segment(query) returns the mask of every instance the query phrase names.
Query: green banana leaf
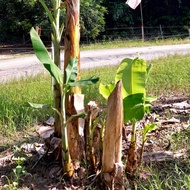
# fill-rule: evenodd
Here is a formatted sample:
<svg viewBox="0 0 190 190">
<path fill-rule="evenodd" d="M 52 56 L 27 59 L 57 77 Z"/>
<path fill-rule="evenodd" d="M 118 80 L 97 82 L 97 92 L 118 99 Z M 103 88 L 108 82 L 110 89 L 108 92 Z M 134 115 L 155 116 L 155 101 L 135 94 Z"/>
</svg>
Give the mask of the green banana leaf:
<svg viewBox="0 0 190 190">
<path fill-rule="evenodd" d="M 77 76 L 78 67 L 77 69 L 78 59 L 76 58 L 71 58 L 65 70 L 66 74 L 65 84 L 71 83 L 74 82 Z"/>
<path fill-rule="evenodd" d="M 99 77 L 91 77 L 87 79 L 82 79 L 75 82 L 67 83 L 72 87 L 76 86 L 80 86 L 91 85 L 97 83 L 99 81 Z"/>
<path fill-rule="evenodd" d="M 156 123 L 152 123 L 150 124 L 146 124 L 144 127 L 143 132 L 145 135 L 150 132 L 151 132 L 159 127 L 158 126 Z"/>
<path fill-rule="evenodd" d="M 145 87 L 148 76 L 149 73 L 152 67 L 151 63 L 147 68 L 145 61 L 141 59 L 137 58 L 133 59 L 127 58 L 125 58 L 121 63 L 117 71 L 115 78 L 115 83 L 116 83 L 120 80 L 122 80 L 122 93 L 123 97 L 124 115 L 124 122 L 127 122 L 138 121 L 142 119 L 145 113 L 149 113 L 151 105 L 149 103 L 152 101 L 156 100 L 156 97 L 146 97 L 146 91 Z M 115 87 L 114 83 L 109 85 L 104 85 L 100 83 L 99 88 L 99 92 L 103 97 L 107 99 L 108 98 Z"/>
<path fill-rule="evenodd" d="M 43 7 L 46 13 L 49 18 L 50 22 L 52 26 L 53 32 L 54 30 L 54 36 L 56 33 L 56 27 L 55 20 L 51 12 L 44 1 L 45 0 L 39 0 L 39 1 Z"/>
<path fill-rule="evenodd" d="M 74 58 L 70 59 L 69 63 L 66 69 L 65 68 L 66 76 L 66 80 L 65 84 L 71 86 L 69 87 L 80 86 L 90 85 L 94 84 L 99 81 L 99 77 L 91 77 L 87 79 L 83 79 L 76 81 L 75 80 L 77 76 L 78 68 L 78 60 L 77 58 Z"/>
<path fill-rule="evenodd" d="M 105 99 L 109 99 L 108 98 L 113 90 L 114 90 L 115 86 L 115 84 L 103 85 L 105 84 L 100 83 L 99 88 L 99 92 Z"/>
<path fill-rule="evenodd" d="M 139 93 L 143 93 L 145 96 L 145 84 L 147 72 L 146 69 L 146 63 L 143 59 L 135 58 L 136 59 L 125 58 L 121 63 L 117 71 L 115 78 L 115 83 L 122 79 L 123 87 L 122 85 L 122 90 L 123 98 L 127 97 L 129 95 Z"/>
<path fill-rule="evenodd" d="M 124 113 L 124 122 L 132 122 L 133 120 L 138 121 L 142 119 L 144 115 L 145 111 L 144 100 L 144 94 L 142 93 L 135 93 L 137 94 L 132 94 L 123 99 Z"/>
<path fill-rule="evenodd" d="M 56 81 L 60 84 L 63 84 L 63 75 L 61 71 L 56 65 L 51 58 L 47 50 L 37 33 L 33 27 L 30 31 L 30 35 L 32 43 L 34 50 L 35 53 L 38 59 L 43 63 L 44 67 L 48 70 L 52 77 L 54 77 Z"/>
</svg>

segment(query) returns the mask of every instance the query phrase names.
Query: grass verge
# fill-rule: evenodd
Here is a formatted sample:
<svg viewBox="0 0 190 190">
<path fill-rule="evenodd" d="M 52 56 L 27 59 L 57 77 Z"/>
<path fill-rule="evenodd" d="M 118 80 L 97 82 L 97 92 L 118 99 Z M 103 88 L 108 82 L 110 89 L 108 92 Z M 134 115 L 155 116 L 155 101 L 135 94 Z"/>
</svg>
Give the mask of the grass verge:
<svg viewBox="0 0 190 190">
<path fill-rule="evenodd" d="M 41 121 L 48 117 L 52 112 L 48 110 L 44 112 L 30 108 L 27 103 L 28 102 L 44 103 L 51 104 L 52 100 L 52 96 L 50 79 L 47 77 L 38 75 L 37 77 L 33 78 L 22 79 L 18 81 L 9 82 L 1 85 L 0 90 L 1 91 L 0 96 L 0 125 L 2 134 L 10 135 L 14 134 L 14 132 L 26 129 L 31 126 L 38 121 Z"/>
<path fill-rule="evenodd" d="M 104 49 L 118 48 L 131 47 L 148 46 L 166 45 L 183 44 L 190 43 L 190 39 L 188 38 L 183 39 L 179 38 L 172 38 L 170 39 L 166 39 L 162 40 L 162 39 L 147 40 L 143 41 L 139 39 L 140 40 L 134 39 L 122 40 L 120 39 L 111 41 L 99 42 L 91 44 L 85 44 L 81 45 L 81 50 L 87 50 Z"/>
</svg>

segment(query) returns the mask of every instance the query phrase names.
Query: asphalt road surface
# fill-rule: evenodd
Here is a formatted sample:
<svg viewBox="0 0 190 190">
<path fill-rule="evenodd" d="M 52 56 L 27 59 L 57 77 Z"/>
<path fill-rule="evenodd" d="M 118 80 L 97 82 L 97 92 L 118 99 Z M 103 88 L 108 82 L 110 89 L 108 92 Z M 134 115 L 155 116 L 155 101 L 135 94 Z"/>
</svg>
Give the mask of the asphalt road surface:
<svg viewBox="0 0 190 190">
<path fill-rule="evenodd" d="M 183 44 L 181 45 L 169 45 L 159 46 L 139 47 L 127 48 L 107 49 L 99 50 L 81 51 L 81 69 L 90 69 L 107 65 L 118 65 L 122 60 L 122 59 L 127 57 L 132 58 L 136 57 L 138 54 L 141 59 L 149 60 L 156 59 L 160 57 L 166 57 L 169 55 L 179 54 L 182 55 L 186 54 L 190 54 L 190 44 Z M 25 77 L 38 74 L 42 72 L 46 72 L 42 64 L 38 60 L 35 55 L 31 55 L 8 59 L 2 59 L 0 54 L 0 82 L 4 82 L 13 79 L 17 79 L 21 77 Z M 63 62 L 63 55 L 60 56 Z"/>
</svg>

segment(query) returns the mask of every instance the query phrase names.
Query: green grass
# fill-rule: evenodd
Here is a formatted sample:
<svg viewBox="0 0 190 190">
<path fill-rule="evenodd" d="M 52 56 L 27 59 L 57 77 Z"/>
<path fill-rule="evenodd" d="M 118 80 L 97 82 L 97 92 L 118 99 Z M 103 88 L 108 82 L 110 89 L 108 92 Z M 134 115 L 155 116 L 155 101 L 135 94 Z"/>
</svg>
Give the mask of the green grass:
<svg viewBox="0 0 190 190">
<path fill-rule="evenodd" d="M 170 95 L 173 93 L 184 93 L 188 95 L 189 95 L 190 89 L 190 55 L 181 56 L 177 55 L 173 56 L 169 56 L 167 59 L 161 58 L 157 60 L 149 61 L 153 64 L 153 68 L 151 72 L 149 80 L 147 84 L 147 88 L 148 94 L 153 94 L 158 96 L 165 95 Z"/>
<path fill-rule="evenodd" d="M 144 173 L 145 177 L 147 174 L 148 180 L 144 181 L 140 178 L 138 185 L 137 184 L 138 189 L 147 190 L 166 190 L 164 189 L 173 190 L 190 190 L 190 158 L 188 157 L 190 149 L 190 125 L 184 130 L 179 131 L 171 134 L 168 134 L 169 140 L 170 138 L 171 146 L 170 151 L 183 150 L 187 151 L 187 157 L 186 159 L 182 158 L 174 159 L 170 161 L 154 162 L 147 165 L 143 167 L 143 170 L 139 170 L 139 174 Z"/>
<path fill-rule="evenodd" d="M 149 166 L 145 166 L 147 167 L 143 168 L 150 172 L 150 175 L 146 181 L 139 180 L 139 182 L 136 189 L 143 190 L 190 190 L 190 159 L 184 160 L 178 159 L 175 160 L 166 162 L 154 163 Z"/>
<path fill-rule="evenodd" d="M 163 39 L 151 40 L 147 40 L 143 42 L 142 40 L 132 39 L 125 40 L 117 39 L 119 40 L 114 40 L 99 42 L 87 45 L 85 44 L 81 45 L 81 50 L 86 50 L 103 49 L 120 48 L 127 47 L 131 47 L 148 46 L 165 45 L 179 44 L 183 44 L 190 43 L 190 39 L 188 38 L 183 39 L 179 38 L 174 38 L 170 39 L 166 39 L 162 40 Z"/>
<path fill-rule="evenodd" d="M 41 121 L 47 118 L 53 111 L 48 110 L 42 113 L 41 110 L 37 110 L 33 109 L 28 106 L 27 102 L 44 103 L 51 104 L 52 102 L 50 79 L 48 77 L 40 76 L 40 75 L 34 78 L 22 79 L 18 81 L 2 84 L 0 90 L 1 91 L 0 96 L 0 122 L 1 132 L 6 134 L 10 133 L 10 134 L 14 131 L 19 131 L 27 128 L 33 126 L 31 125 L 37 122 L 37 121 Z"/>
<path fill-rule="evenodd" d="M 1 93 L 0 94 L 0 123 L 1 131 L 6 133 L 13 130 L 15 131 L 23 129 L 38 121 L 41 121 L 48 118 L 52 114 L 51 110 L 44 111 L 38 110 L 33 109 L 27 106 L 27 101 L 31 102 L 45 104 L 50 104 L 53 102 L 50 81 L 49 77 L 43 75 L 33 78 L 29 78 L 26 80 L 22 79 L 19 81 L 12 82 L 5 84 L 1 85 L 0 89 Z M 150 61 L 146 64 L 152 63 L 153 67 L 147 84 L 147 91 L 148 95 L 154 95 L 158 96 L 176 94 L 184 94 L 189 96 L 190 88 L 190 55 L 183 56 L 179 56 L 171 56 L 166 59 L 162 58 L 152 61 Z M 103 107 L 106 106 L 106 101 L 98 92 L 99 83 L 110 84 L 108 83 L 114 82 L 114 78 L 117 67 L 109 67 L 99 68 L 92 70 L 86 70 L 81 72 L 82 78 L 85 78 L 91 76 L 100 76 L 100 81 L 96 85 L 84 87 L 82 91 L 85 95 L 85 105 L 91 100 L 96 101 L 98 105 Z"/>
</svg>

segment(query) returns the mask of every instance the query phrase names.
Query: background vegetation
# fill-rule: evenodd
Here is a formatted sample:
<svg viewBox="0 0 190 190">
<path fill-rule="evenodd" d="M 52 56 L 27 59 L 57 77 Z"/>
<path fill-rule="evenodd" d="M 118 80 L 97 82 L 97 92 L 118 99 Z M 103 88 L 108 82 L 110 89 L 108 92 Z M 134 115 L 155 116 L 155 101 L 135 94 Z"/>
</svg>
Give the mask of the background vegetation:
<svg viewBox="0 0 190 190">
<path fill-rule="evenodd" d="M 116 38 L 120 38 L 128 36 L 140 37 L 141 18 L 140 13 L 140 8 L 139 6 L 134 10 L 129 7 L 125 4 L 126 0 L 81 0 L 81 41 L 97 40 L 99 39 L 103 40 L 109 38 L 110 34 Z M 50 36 L 50 27 L 48 18 L 38 0 L 6 0 L 8 1 L 0 0 L 0 34 L 1 32 L 0 43 L 11 43 L 15 42 L 20 43 L 29 41 L 29 31 L 32 26 L 41 26 L 42 28 L 43 40 L 49 40 Z M 144 23 L 145 28 L 146 26 L 146 36 L 150 38 L 153 34 L 157 35 L 161 25 L 164 30 L 165 37 L 166 36 L 173 33 L 178 33 L 179 34 L 185 31 L 188 34 L 187 30 L 190 25 L 190 0 L 165 0 L 161 1 L 157 0 L 153 1 L 149 0 L 142 0 Z M 52 0 L 45 0 L 51 9 Z M 62 19 L 64 22 L 64 9 L 62 9 Z"/>
</svg>

